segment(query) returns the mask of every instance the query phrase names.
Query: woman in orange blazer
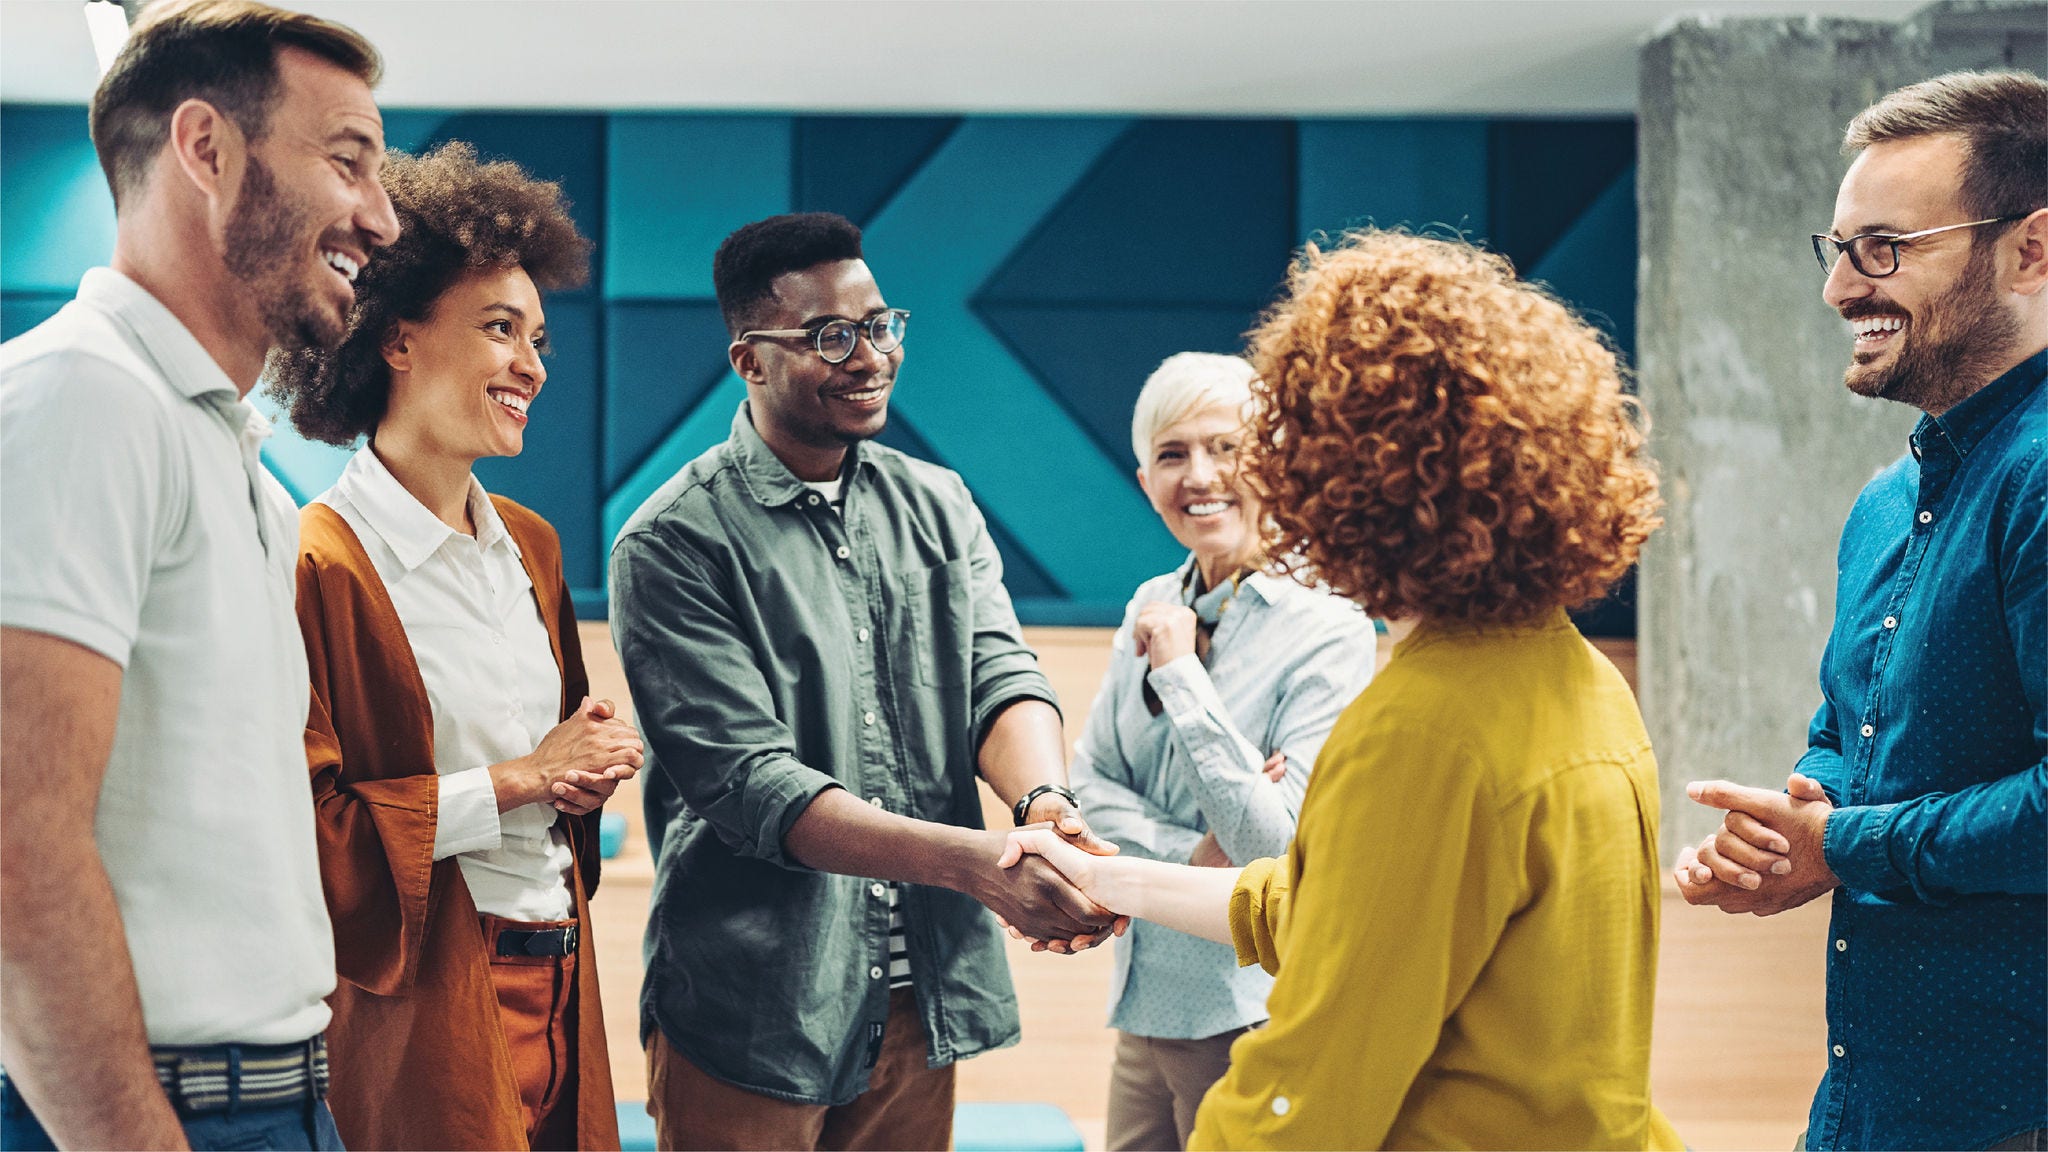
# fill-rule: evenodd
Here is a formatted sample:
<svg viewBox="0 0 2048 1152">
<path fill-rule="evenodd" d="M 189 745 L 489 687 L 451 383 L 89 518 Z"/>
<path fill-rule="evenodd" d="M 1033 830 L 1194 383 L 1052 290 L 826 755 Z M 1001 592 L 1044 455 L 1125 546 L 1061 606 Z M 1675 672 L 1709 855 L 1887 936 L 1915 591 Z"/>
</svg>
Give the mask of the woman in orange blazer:
<svg viewBox="0 0 2048 1152">
<path fill-rule="evenodd" d="M 415 158 L 393 153 L 381 174 L 404 229 L 398 243 L 373 255 L 348 235 L 328 234 L 320 256 L 355 292 L 348 333 L 338 349 L 282 352 L 271 363 L 272 387 L 302 434 L 342 446 L 369 435 L 334 487 L 303 510 L 297 598 L 313 690 L 306 740 L 339 973 L 330 1033 L 332 1113 L 350 1148 L 619 1148 L 587 902 L 599 879 L 597 808 L 641 764 L 641 742 L 605 701 L 590 700 L 556 532 L 534 512 L 485 492 L 471 471 L 476 458 L 519 454 L 531 406 L 545 382 L 546 325 L 539 292 L 584 280 L 590 247 L 571 222 L 559 188 L 506 163 L 481 164 L 465 144 Z"/>
</svg>

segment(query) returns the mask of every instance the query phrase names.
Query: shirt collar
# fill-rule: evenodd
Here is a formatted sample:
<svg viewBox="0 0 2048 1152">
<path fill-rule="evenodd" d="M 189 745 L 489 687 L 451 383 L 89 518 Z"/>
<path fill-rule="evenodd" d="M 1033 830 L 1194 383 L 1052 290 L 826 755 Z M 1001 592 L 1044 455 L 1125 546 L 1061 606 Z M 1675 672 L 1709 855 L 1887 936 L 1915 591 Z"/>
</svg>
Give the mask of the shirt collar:
<svg viewBox="0 0 2048 1152">
<path fill-rule="evenodd" d="M 108 314 L 132 333 L 140 351 L 155 365 L 165 382 L 181 395 L 212 410 L 235 433 L 246 449 L 253 450 L 272 434 L 273 424 L 241 396 L 238 388 L 185 325 L 150 292 L 125 275 L 109 267 L 90 268 L 80 280 L 77 299 Z"/>
<path fill-rule="evenodd" d="M 1958 458 L 1964 457 L 2021 402 L 2037 393 L 2048 374 L 2048 349 L 2029 357 L 1940 416 L 1922 416 L 1910 440 L 1917 458 L 1927 448 L 1931 432 L 1938 430 L 1953 448 Z"/>
<path fill-rule="evenodd" d="M 88 270 L 80 281 L 77 298 L 114 316 L 131 330 L 172 387 L 182 395 L 195 399 L 212 392 L 225 392 L 231 400 L 240 401 L 240 391 L 185 325 L 146 289 L 113 268 L 99 267 Z"/>
<path fill-rule="evenodd" d="M 770 507 L 793 503 L 812 492 L 765 443 L 752 423 L 750 401 L 743 401 L 736 414 L 729 443 L 733 448 L 742 480 L 757 502 Z M 848 447 L 848 462 L 841 475 L 849 480 L 858 472 L 861 461 L 860 445 L 856 443 Z M 850 490 L 851 484 L 841 490 L 842 499 Z"/>
<path fill-rule="evenodd" d="M 1288 578 L 1271 575 L 1263 569 L 1256 569 L 1238 583 L 1240 590 L 1250 589 L 1264 604 L 1273 605 L 1283 592 L 1282 584 L 1293 582 Z M 1181 580 L 1183 588 L 1187 587 L 1196 565 L 1196 557 L 1191 553 L 1175 571 Z"/>
<path fill-rule="evenodd" d="M 430 511 L 392 475 L 370 447 L 366 446 L 353 455 L 335 486 L 358 510 L 408 573 L 420 566 L 457 533 Z M 475 474 L 469 476 L 469 512 L 476 526 L 478 547 L 487 550 L 503 543 L 517 556 L 518 548 Z"/>
</svg>

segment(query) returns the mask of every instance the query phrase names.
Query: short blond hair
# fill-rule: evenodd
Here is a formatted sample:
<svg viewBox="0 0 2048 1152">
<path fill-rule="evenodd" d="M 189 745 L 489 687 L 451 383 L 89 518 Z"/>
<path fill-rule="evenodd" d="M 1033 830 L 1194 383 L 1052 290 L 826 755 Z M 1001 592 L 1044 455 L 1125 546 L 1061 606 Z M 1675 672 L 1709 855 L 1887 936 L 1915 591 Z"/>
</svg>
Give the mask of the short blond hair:
<svg viewBox="0 0 2048 1152">
<path fill-rule="evenodd" d="M 184 100 L 203 99 L 227 117 L 252 141 L 261 139 L 267 130 L 267 113 L 280 85 L 276 52 L 283 47 L 298 48 L 342 67 L 373 87 L 381 76 L 381 59 L 375 48 L 356 31 L 338 23 L 248 0 L 165 0 L 148 8 L 134 24 L 127 42 L 95 90 L 88 127 L 117 208 L 128 194 L 139 191 L 168 139 L 170 115 Z"/>
<path fill-rule="evenodd" d="M 1253 367 L 1241 356 L 1189 351 L 1168 356 L 1148 377 L 1135 404 L 1131 433 L 1133 451 L 1141 469 L 1147 465 L 1153 440 L 1166 429 L 1196 413 L 1218 405 L 1238 407 L 1248 421 L 1251 414 Z"/>
</svg>

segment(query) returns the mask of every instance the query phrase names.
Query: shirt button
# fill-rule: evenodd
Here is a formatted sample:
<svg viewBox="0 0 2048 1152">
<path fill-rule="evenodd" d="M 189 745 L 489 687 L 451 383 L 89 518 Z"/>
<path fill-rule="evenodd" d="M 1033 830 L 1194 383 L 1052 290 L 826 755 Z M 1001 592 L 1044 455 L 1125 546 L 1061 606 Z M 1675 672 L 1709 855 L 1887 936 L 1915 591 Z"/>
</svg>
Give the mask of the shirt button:
<svg viewBox="0 0 2048 1152">
<path fill-rule="evenodd" d="M 1931 511 L 1923 510 L 1918 513 L 1918 522 L 1924 525 L 1932 522 L 1934 517 Z"/>
<path fill-rule="evenodd" d="M 850 555 L 850 549 L 844 545 L 840 545 L 835 550 L 835 554 L 837 558 L 842 560 L 847 559 Z"/>
<path fill-rule="evenodd" d="M 871 894 L 878 898 L 885 897 L 887 890 L 884 884 L 877 882 L 871 885 Z"/>
<path fill-rule="evenodd" d="M 1271 1109 L 1276 1116 L 1287 1116 L 1292 1104 L 1286 1096 L 1275 1096 L 1271 1103 Z"/>
<path fill-rule="evenodd" d="M 876 714 L 870 711 L 863 714 L 862 720 L 864 725 L 869 726 L 873 726 L 876 722 Z"/>
<path fill-rule="evenodd" d="M 815 506 L 820 502 L 820 496 L 814 493 L 808 497 L 808 504 Z"/>
<path fill-rule="evenodd" d="M 879 966 L 871 966 L 870 971 L 870 977 L 874 979 L 879 979 L 883 977 L 885 971 Z"/>
<path fill-rule="evenodd" d="M 869 803 L 876 808 L 883 808 L 884 802 L 880 796 L 870 798 Z"/>
<path fill-rule="evenodd" d="M 863 644 L 868 641 L 870 633 L 866 627 L 862 627 L 857 630 L 857 640 Z"/>
<path fill-rule="evenodd" d="M 1863 737 L 1868 738 L 1874 734 L 1874 726 L 1866 723 L 1860 727 L 1860 733 Z"/>
<path fill-rule="evenodd" d="M 1846 951 L 1848 945 L 1846 939 L 1837 938 L 1834 943 L 1835 949 L 1839 952 Z"/>
<path fill-rule="evenodd" d="M 1838 1058 L 1844 1057 L 1846 1053 L 1844 1046 L 1837 1044 L 1832 1047 L 1832 1054 Z"/>
<path fill-rule="evenodd" d="M 1896 628 L 1898 621 L 1895 616 L 1886 616 L 1883 620 L 1883 627 L 1888 630 Z"/>
</svg>

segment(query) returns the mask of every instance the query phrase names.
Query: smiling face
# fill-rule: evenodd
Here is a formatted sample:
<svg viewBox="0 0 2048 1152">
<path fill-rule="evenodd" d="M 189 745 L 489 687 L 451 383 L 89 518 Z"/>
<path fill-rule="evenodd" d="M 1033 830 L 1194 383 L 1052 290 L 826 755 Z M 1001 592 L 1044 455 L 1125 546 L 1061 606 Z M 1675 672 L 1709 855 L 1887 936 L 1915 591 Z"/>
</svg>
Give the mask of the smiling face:
<svg viewBox="0 0 2048 1152">
<path fill-rule="evenodd" d="M 287 48 L 278 51 L 279 98 L 266 120 L 264 137 L 250 145 L 238 192 L 222 233 L 222 262 L 259 306 L 268 333 L 284 347 L 333 347 L 343 338 L 354 297 L 353 282 L 375 247 L 395 241 L 399 227 L 389 198 L 378 178 L 383 156 L 382 120 L 366 83 L 346 69 L 299 49 Z"/>
<path fill-rule="evenodd" d="M 848 446 L 878 435 L 886 425 L 888 402 L 904 354 L 902 344 L 888 354 L 878 352 L 863 332 L 845 362 L 826 364 L 806 337 L 759 337 L 732 345 L 733 366 L 748 382 L 754 426 L 772 450 L 802 479 L 826 480 L 834 476 Z M 771 304 L 763 310 L 756 327 L 766 329 L 810 328 L 833 319 L 862 320 L 888 307 L 864 260 L 828 262 L 775 277 Z"/>
<path fill-rule="evenodd" d="M 1896 272 L 1878 279 L 1860 274 L 1846 257 L 1838 259 L 1826 282 L 1823 299 L 1849 322 L 1854 349 L 1844 382 L 1856 394 L 1898 401 L 1939 415 L 1981 385 L 2003 366 L 2018 321 L 1999 305 L 1994 254 L 1979 229 L 1959 229 L 1902 244 Z M 1959 136 L 1933 135 L 1871 145 L 1852 164 L 1838 195 L 1832 234 L 1840 238 L 1866 233 L 1899 234 L 1970 221 L 1958 198 L 1967 146 Z"/>
<path fill-rule="evenodd" d="M 385 346 L 384 357 L 392 372 L 388 406 L 377 432 L 397 431 L 409 442 L 427 446 L 437 455 L 471 461 L 482 457 L 519 455 L 530 406 L 547 378 L 541 357 L 548 343 L 539 293 L 524 268 L 472 272 L 458 279 L 436 300 L 424 321 L 400 321 Z"/>
<path fill-rule="evenodd" d="M 1164 428 L 1153 437 L 1145 464 L 1137 473 L 1141 488 L 1174 537 L 1197 556 L 1205 571 L 1228 572 L 1257 555 L 1260 503 L 1243 482 L 1238 467 L 1241 448 L 1249 431 L 1242 411 L 1235 405 L 1221 404 L 1208 406 Z"/>
</svg>

